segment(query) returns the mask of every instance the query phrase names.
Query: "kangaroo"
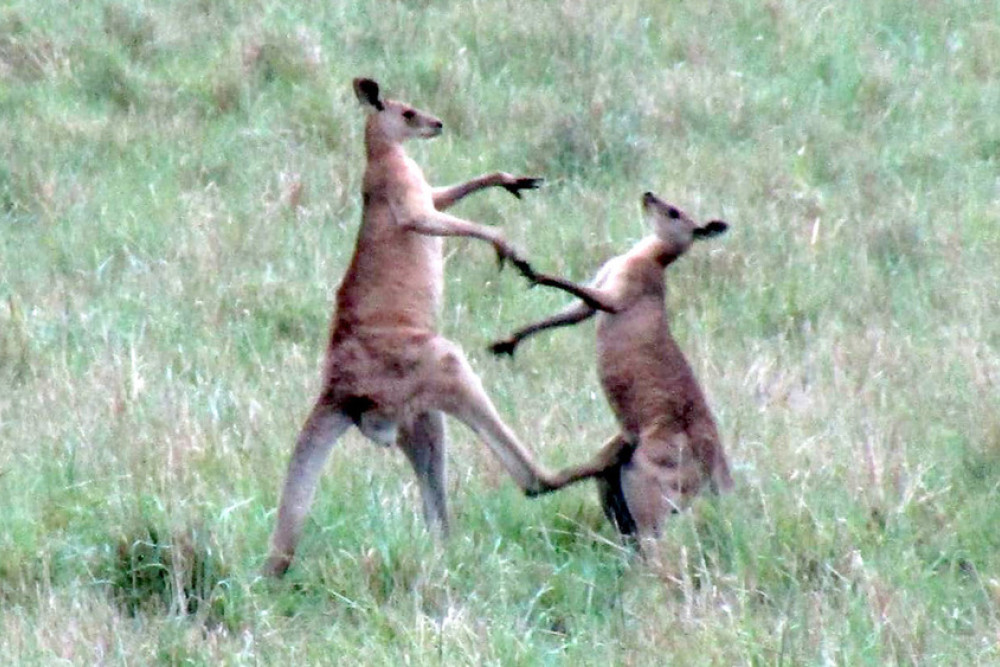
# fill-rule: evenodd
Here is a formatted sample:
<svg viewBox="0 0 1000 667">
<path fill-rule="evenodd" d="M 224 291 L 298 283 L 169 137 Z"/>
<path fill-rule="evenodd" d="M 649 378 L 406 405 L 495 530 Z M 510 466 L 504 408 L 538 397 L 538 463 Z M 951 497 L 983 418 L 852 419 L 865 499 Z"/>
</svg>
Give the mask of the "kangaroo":
<svg viewBox="0 0 1000 667">
<path fill-rule="evenodd" d="M 729 227 L 726 222 L 716 220 L 699 227 L 686 213 L 648 192 L 642 196 L 642 207 L 654 232 L 625 253 L 605 263 L 590 286 L 574 286 L 559 279 L 535 276 L 536 283 L 549 284 L 588 298 L 589 303 L 575 303 L 552 316 L 529 325 L 490 346 L 494 354 L 513 354 L 520 341 L 545 329 L 576 324 L 601 311 L 597 331 L 598 370 L 603 389 L 622 430 L 610 439 L 590 461 L 556 472 L 552 485 L 529 490 L 530 495 L 549 492 L 587 478 L 597 478 L 604 513 L 625 537 L 656 538 L 664 515 L 679 508 L 708 481 L 715 491 L 729 490 L 733 484 L 713 416 L 691 369 L 669 331 L 663 270 L 686 252 L 694 240 L 720 235 Z"/>
<path fill-rule="evenodd" d="M 446 536 L 449 530 L 445 494 L 445 449 L 444 412 L 464 423 L 484 441 L 525 492 L 540 492 L 551 480 L 551 473 L 538 465 L 499 416 L 459 346 L 437 334 L 436 321 L 443 290 L 443 236 L 473 237 L 493 244 L 501 265 L 507 259 L 529 278 L 533 271 L 497 230 L 443 212 L 470 193 L 497 185 L 519 198 L 522 190 L 537 188 L 541 179 L 516 177 L 499 171 L 448 187 L 431 188 L 419 166 L 404 152 L 403 143 L 409 138 L 432 138 L 442 133 L 443 121 L 401 102 L 382 98 L 377 82 L 362 77 L 352 81 L 356 97 L 369 113 L 364 131 L 367 163 L 363 181 L 363 212 L 353 257 L 338 289 L 319 395 L 297 438 L 284 483 L 265 574 L 280 576 L 289 568 L 325 460 L 338 438 L 352 425 L 373 442 L 402 449 L 416 473 L 426 522 Z"/>
</svg>

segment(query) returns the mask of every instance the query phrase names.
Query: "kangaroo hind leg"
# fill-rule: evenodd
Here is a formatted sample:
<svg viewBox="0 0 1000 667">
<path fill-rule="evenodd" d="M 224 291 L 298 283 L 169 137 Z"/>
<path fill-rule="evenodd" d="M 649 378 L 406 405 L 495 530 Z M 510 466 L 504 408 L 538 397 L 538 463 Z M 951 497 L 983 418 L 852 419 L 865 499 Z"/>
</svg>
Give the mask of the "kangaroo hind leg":
<svg viewBox="0 0 1000 667">
<path fill-rule="evenodd" d="M 446 439 L 443 413 L 431 411 L 420 414 L 401 427 L 397 443 L 406 455 L 416 474 L 423 506 L 423 514 L 429 528 L 437 528 L 443 537 L 448 537 L 449 525 L 446 500 Z"/>
<path fill-rule="evenodd" d="M 300 432 L 289 465 L 281 496 L 276 526 L 272 535 L 270 555 L 264 569 L 264 573 L 271 576 L 281 576 L 289 567 L 302 531 L 303 524 L 312 502 L 323 464 L 336 441 L 353 422 L 349 416 L 330 406 L 317 403 L 310 414 Z"/>
<path fill-rule="evenodd" d="M 565 468 L 554 474 L 551 486 L 542 490 L 538 493 L 528 492 L 529 496 L 537 495 L 554 491 L 564 487 L 589 478 L 602 478 L 611 474 L 629 460 L 635 448 L 635 443 L 624 434 L 620 433 L 609 439 L 592 458 L 581 464 Z"/>
<path fill-rule="evenodd" d="M 599 476 L 595 478 L 597 483 L 599 496 L 604 514 L 619 532 L 626 544 L 633 544 L 637 528 L 635 520 L 628 508 L 622 486 L 622 479 L 623 465 L 617 465 L 607 469 Z"/>
<path fill-rule="evenodd" d="M 537 463 L 529 450 L 522 445 L 508 426 L 503 422 L 461 350 L 451 342 L 439 338 L 434 366 L 424 399 L 429 406 L 451 415 L 473 430 L 501 462 L 520 487 L 527 493 L 539 493 L 553 485 L 554 479 L 552 473 Z"/>
</svg>

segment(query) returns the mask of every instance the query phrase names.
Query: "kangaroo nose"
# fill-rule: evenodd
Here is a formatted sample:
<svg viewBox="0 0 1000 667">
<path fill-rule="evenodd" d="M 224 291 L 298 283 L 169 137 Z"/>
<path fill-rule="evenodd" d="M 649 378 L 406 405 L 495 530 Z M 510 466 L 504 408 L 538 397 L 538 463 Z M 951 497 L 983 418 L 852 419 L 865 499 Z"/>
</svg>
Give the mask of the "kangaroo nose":
<svg viewBox="0 0 1000 667">
<path fill-rule="evenodd" d="M 437 120 L 432 123 L 432 125 L 434 128 L 439 130 L 443 128 L 443 122 L 439 120 Z"/>
</svg>

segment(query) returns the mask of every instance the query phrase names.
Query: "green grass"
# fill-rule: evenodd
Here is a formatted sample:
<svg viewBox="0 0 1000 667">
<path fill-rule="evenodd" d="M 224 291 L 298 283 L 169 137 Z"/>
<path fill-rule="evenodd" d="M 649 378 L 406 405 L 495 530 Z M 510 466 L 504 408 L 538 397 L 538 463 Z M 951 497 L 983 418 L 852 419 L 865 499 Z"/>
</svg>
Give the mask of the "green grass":
<svg viewBox="0 0 1000 667">
<path fill-rule="evenodd" d="M 1000 37 L 998 2 L 644 2 L 372 3 L 205 0 L 48 3 L 11 0 L 0 18 L 0 664 L 311 664 L 998 664 L 1000 659 Z M 331 455 L 295 566 L 284 581 L 258 579 L 290 446 L 317 388 L 333 291 L 349 257 L 359 216 L 363 117 L 349 86 L 358 74 L 376 77 L 387 91 L 445 119 L 445 135 L 411 147 L 434 183 L 444 184 L 496 169 L 546 177 L 548 186 L 519 202 L 501 192 L 480 195 L 455 209 L 467 218 L 499 224 L 541 269 L 582 279 L 644 234 L 637 200 L 647 188 L 699 216 L 727 218 L 731 233 L 694 251 L 667 274 L 673 327 L 717 413 L 737 484 L 734 492 L 672 519 L 663 536 L 664 564 L 638 567 L 623 553 L 587 485 L 529 502 L 466 429 L 451 423 L 449 496 L 456 534 L 442 546 L 424 531 L 413 477 L 402 456 L 348 435 Z M 594 374 L 592 324 L 535 339 L 510 363 L 489 358 L 486 343 L 565 301 L 496 270 L 489 247 L 450 241 L 443 331 L 463 345 L 505 419 L 548 466 L 579 461 L 615 429 Z"/>
</svg>

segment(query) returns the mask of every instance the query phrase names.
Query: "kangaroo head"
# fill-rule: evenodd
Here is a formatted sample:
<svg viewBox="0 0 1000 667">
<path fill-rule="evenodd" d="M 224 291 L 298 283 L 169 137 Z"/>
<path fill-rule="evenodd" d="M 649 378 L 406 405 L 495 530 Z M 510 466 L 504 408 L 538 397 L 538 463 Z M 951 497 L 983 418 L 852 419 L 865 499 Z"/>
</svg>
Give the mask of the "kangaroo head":
<svg viewBox="0 0 1000 667">
<path fill-rule="evenodd" d="M 687 214 L 678 208 L 660 199 L 651 192 L 646 192 L 642 198 L 643 211 L 659 240 L 668 246 L 670 255 L 674 258 L 678 257 L 686 251 L 694 240 L 714 237 L 724 233 L 728 228 L 728 224 L 720 220 L 714 220 L 702 226 L 693 221 Z"/>
<path fill-rule="evenodd" d="M 396 143 L 400 143 L 410 138 L 431 138 L 441 134 L 444 125 L 441 120 L 401 102 L 380 97 L 380 91 L 378 83 L 371 79 L 357 77 L 353 82 L 354 91 L 358 99 L 371 113 L 367 124 L 368 132 L 378 136 L 381 140 Z"/>
</svg>

